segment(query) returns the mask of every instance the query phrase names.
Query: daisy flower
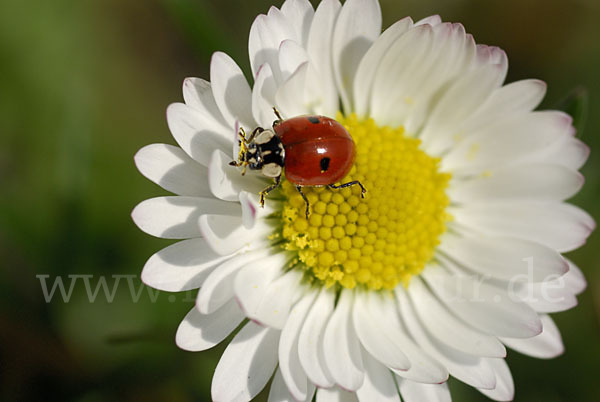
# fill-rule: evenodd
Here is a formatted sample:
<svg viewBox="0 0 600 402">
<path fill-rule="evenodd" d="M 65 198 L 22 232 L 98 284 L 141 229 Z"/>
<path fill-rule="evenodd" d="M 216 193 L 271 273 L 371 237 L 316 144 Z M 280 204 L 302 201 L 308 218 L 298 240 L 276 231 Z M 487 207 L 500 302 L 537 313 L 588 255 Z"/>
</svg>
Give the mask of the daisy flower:
<svg viewBox="0 0 600 402">
<path fill-rule="evenodd" d="M 417 22 L 405 17 L 382 32 L 380 6 L 376 0 L 323 0 L 315 10 L 307 0 L 289 0 L 255 19 L 249 34 L 251 84 L 232 58 L 219 51 L 212 56 L 209 82 L 195 77 L 184 80 L 183 103 L 172 104 L 167 111 L 168 126 L 179 146 L 155 144 L 142 148 L 134 158 L 141 173 L 174 195 L 145 200 L 133 210 L 133 220 L 142 230 L 157 237 L 181 240 L 152 255 L 143 269 L 142 280 L 153 288 L 174 292 L 200 288 L 196 303 L 177 329 L 176 345 L 190 351 L 208 350 L 235 332 L 216 368 L 212 382 L 212 399 L 221 402 L 252 400 L 270 381 L 269 401 L 327 401 L 450 401 L 447 379 L 452 376 L 495 400 L 511 400 L 514 394 L 513 379 L 505 361 L 506 347 L 537 358 L 552 358 L 564 351 L 559 332 L 548 314 L 572 308 L 586 283 L 579 269 L 560 254 L 582 246 L 595 225 L 587 213 L 564 201 L 580 190 L 584 178 L 577 172 L 588 156 L 588 148 L 575 137 L 571 117 L 559 111 L 533 111 L 545 95 L 545 83 L 531 79 L 503 85 L 509 62 L 500 48 L 478 45 L 461 24 L 445 23 L 436 15 Z M 353 167 L 340 184 L 358 179 L 368 191 L 364 200 L 358 188 L 303 187 L 312 211 L 306 217 L 304 200 L 288 180 L 267 197 L 261 209 L 258 194 L 273 181 L 253 170 L 242 176 L 239 168 L 228 165 L 238 157 L 238 131 L 272 126 L 275 106 L 285 120 L 299 115 L 321 115 L 336 119 L 351 134 L 357 151 Z"/>
</svg>

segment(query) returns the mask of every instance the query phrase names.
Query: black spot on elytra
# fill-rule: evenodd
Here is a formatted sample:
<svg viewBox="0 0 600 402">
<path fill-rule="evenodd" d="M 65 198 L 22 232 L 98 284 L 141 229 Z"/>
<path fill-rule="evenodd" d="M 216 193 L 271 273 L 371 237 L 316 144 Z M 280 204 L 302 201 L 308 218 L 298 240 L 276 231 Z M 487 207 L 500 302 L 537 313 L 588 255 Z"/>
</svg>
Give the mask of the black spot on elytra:
<svg viewBox="0 0 600 402">
<path fill-rule="evenodd" d="M 325 157 L 321 159 L 320 162 L 321 171 L 324 172 L 328 170 L 330 162 L 330 158 L 329 157 Z"/>
<path fill-rule="evenodd" d="M 314 124 L 319 124 L 320 122 L 320 121 L 317 117 L 313 116 L 309 116 L 311 117 L 308 117 L 309 122 L 313 123 Z"/>
</svg>

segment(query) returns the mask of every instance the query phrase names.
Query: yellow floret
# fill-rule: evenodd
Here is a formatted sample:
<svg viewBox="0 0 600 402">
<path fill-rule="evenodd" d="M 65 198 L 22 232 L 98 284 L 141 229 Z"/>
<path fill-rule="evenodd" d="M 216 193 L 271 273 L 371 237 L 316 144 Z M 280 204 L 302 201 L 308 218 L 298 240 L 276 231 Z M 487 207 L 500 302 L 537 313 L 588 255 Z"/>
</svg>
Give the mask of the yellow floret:
<svg viewBox="0 0 600 402">
<path fill-rule="evenodd" d="M 403 128 L 378 127 L 373 120 L 358 120 L 356 116 L 344 117 L 338 114 L 338 121 L 344 125 L 355 141 L 357 154 L 351 173 L 337 184 L 359 180 L 367 190 L 367 197 L 362 198 L 359 186 L 340 189 L 331 189 L 327 187 L 304 187 L 303 191 L 311 205 L 311 213 L 308 219 L 304 218 L 305 203 L 295 187 L 284 180 L 282 188 L 285 199 L 281 213 L 283 227 L 271 236 L 275 240 L 283 239 L 283 247 L 299 257 L 292 262 L 303 267 L 311 282 L 318 281 L 327 287 L 338 286 L 351 289 L 357 286 L 375 290 L 392 289 L 399 284 L 408 285 L 411 276 L 419 274 L 433 255 L 441 234 L 446 230 L 446 223 L 453 218 L 445 211 L 449 201 L 446 191 L 451 175 L 439 172 L 439 159 L 430 157 L 420 149 L 420 140 L 405 136 Z"/>
</svg>

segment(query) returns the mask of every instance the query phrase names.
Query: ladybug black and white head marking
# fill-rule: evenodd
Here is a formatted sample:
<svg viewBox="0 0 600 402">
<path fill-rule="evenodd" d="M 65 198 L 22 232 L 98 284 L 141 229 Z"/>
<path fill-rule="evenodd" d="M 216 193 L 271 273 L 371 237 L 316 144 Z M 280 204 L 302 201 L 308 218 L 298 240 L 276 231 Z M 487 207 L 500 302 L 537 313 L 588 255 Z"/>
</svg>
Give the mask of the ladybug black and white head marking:
<svg viewBox="0 0 600 402">
<path fill-rule="evenodd" d="M 256 161 L 255 165 L 249 167 L 252 169 L 260 169 L 262 174 L 268 177 L 273 178 L 280 176 L 283 170 L 285 151 L 282 143 L 273 130 L 269 129 L 261 132 L 254 138 L 254 140 L 249 147 L 255 149 Z"/>
<path fill-rule="evenodd" d="M 260 170 L 262 174 L 270 178 L 276 178 L 282 175 L 284 164 L 285 151 L 283 145 L 278 137 L 272 129 L 265 130 L 261 128 L 257 128 L 248 139 L 241 132 L 240 151 L 237 162 L 232 162 L 231 165 L 247 167 L 252 170 Z"/>
</svg>

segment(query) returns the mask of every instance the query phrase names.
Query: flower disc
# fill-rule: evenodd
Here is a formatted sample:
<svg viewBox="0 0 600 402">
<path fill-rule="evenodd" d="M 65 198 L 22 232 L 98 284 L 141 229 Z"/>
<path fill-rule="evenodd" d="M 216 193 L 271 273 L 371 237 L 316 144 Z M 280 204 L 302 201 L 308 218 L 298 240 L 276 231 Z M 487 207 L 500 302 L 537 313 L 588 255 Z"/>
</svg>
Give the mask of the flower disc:
<svg viewBox="0 0 600 402">
<path fill-rule="evenodd" d="M 359 186 L 342 189 L 332 189 L 325 187 L 304 187 L 303 191 L 312 206 L 308 220 L 304 214 L 304 201 L 293 185 L 286 181 L 282 184 L 285 200 L 282 212 L 283 226 L 281 232 L 285 249 L 297 251 L 301 267 L 306 268 L 309 279 L 323 281 L 328 287 L 337 284 L 349 289 L 361 285 L 373 290 L 392 289 L 400 282 L 407 283 L 412 275 L 418 274 L 432 257 L 440 235 L 446 230 L 448 198 L 445 192 L 450 178 L 449 174 L 439 172 L 439 159 L 431 157 L 420 149 L 420 141 L 405 135 L 403 128 L 378 127 L 372 119 L 360 121 L 353 115 L 346 118 L 339 114 L 338 119 L 352 136 L 356 144 L 357 156 L 351 172 L 341 183 L 358 179 L 368 191 L 365 198 L 361 199 Z"/>
</svg>

